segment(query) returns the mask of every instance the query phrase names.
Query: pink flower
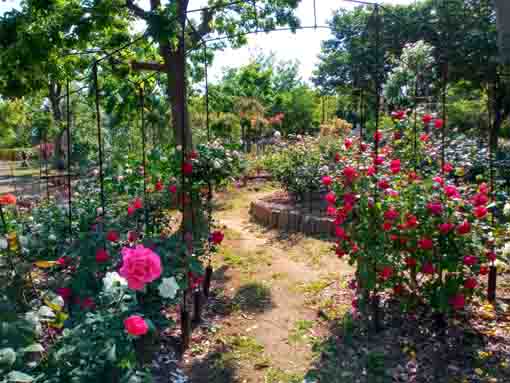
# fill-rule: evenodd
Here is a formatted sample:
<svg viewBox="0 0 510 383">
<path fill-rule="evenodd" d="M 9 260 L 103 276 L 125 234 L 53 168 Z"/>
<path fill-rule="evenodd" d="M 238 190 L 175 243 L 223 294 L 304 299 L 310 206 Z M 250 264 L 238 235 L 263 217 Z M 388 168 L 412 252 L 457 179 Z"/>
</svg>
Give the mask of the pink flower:
<svg viewBox="0 0 510 383">
<path fill-rule="evenodd" d="M 326 176 L 322 177 L 322 184 L 326 186 L 330 186 L 332 183 L 332 178 L 329 176 Z"/>
<path fill-rule="evenodd" d="M 427 262 L 423 264 L 422 269 L 422 273 L 427 274 L 434 274 L 435 272 L 435 268 L 431 262 Z"/>
<path fill-rule="evenodd" d="M 138 197 L 133 201 L 132 205 L 134 209 L 139 209 L 143 208 L 143 201 Z"/>
<path fill-rule="evenodd" d="M 413 171 L 409 173 L 408 178 L 409 182 L 411 183 L 417 180 L 418 180 L 418 175 L 416 174 L 417 173 Z"/>
<path fill-rule="evenodd" d="M 464 287 L 467 289 L 474 289 L 477 285 L 477 280 L 474 278 L 468 278 L 464 283 Z"/>
<path fill-rule="evenodd" d="M 146 284 L 151 282 L 159 278 L 162 272 L 162 269 L 160 257 L 150 249 L 145 247 L 142 245 L 138 245 L 134 248 L 124 247 L 121 251 L 123 262 L 119 274 L 127 279 L 129 288 L 136 290 L 142 290 Z"/>
<path fill-rule="evenodd" d="M 457 226 L 457 233 L 460 235 L 468 234 L 470 232 L 471 228 L 469 221 L 465 220 L 464 222 Z"/>
<path fill-rule="evenodd" d="M 440 201 L 432 201 L 427 204 L 427 208 L 431 214 L 437 215 L 441 215 L 442 211 L 443 211 L 443 207 Z"/>
<path fill-rule="evenodd" d="M 335 233 L 336 237 L 340 238 L 344 240 L 345 240 L 347 236 L 345 231 L 342 227 L 338 226 L 335 229 Z"/>
<path fill-rule="evenodd" d="M 460 197 L 460 195 L 456 187 L 452 185 L 448 185 L 444 187 L 444 191 L 445 195 L 449 198 L 456 198 Z"/>
<path fill-rule="evenodd" d="M 345 138 L 344 143 L 345 147 L 347 150 L 351 147 L 353 142 L 352 141 L 350 138 Z"/>
<path fill-rule="evenodd" d="M 187 161 L 183 163 L 182 167 L 182 171 L 184 175 L 188 176 L 192 175 L 193 171 L 193 164 L 189 161 Z"/>
<path fill-rule="evenodd" d="M 484 206 L 476 206 L 473 211 L 474 216 L 479 219 L 483 219 L 487 215 L 488 211 L 488 209 Z"/>
<path fill-rule="evenodd" d="M 337 211 L 335 207 L 331 205 L 327 205 L 329 206 L 326 208 L 327 215 L 333 217 L 336 215 Z"/>
<path fill-rule="evenodd" d="M 68 256 L 64 256 L 59 258 L 58 257 L 57 261 L 56 261 L 59 266 L 66 267 L 71 263 L 72 258 Z"/>
<path fill-rule="evenodd" d="M 134 214 L 136 210 L 132 205 L 129 205 L 127 209 L 128 215 L 130 216 Z"/>
<path fill-rule="evenodd" d="M 433 120 L 433 119 L 432 115 L 428 114 L 425 114 L 422 118 L 423 123 L 427 125 Z"/>
<path fill-rule="evenodd" d="M 395 159 L 390 162 L 390 169 L 393 174 L 396 174 L 400 172 L 401 168 L 401 163 L 400 159 Z"/>
<path fill-rule="evenodd" d="M 429 140 L 429 135 L 424 133 L 422 134 L 421 134 L 419 138 L 421 140 L 419 141 L 426 142 Z"/>
<path fill-rule="evenodd" d="M 466 255 L 468 256 L 464 256 L 463 261 L 464 265 L 468 266 L 472 266 L 478 263 L 478 258 L 474 256 Z"/>
<path fill-rule="evenodd" d="M 175 194 L 177 191 L 177 186 L 175 185 L 170 185 L 168 188 L 169 192 L 173 194 Z"/>
<path fill-rule="evenodd" d="M 429 238 L 420 238 L 422 239 L 418 240 L 418 246 L 420 249 L 427 250 L 431 250 L 433 247 L 433 240 Z"/>
<path fill-rule="evenodd" d="M 224 238 L 224 236 L 223 232 L 219 231 L 214 231 L 211 235 L 211 242 L 216 245 L 217 245 L 221 244 Z"/>
<path fill-rule="evenodd" d="M 111 230 L 107 232 L 106 239 L 111 242 L 117 242 L 120 238 L 120 236 L 118 232 L 114 230 Z"/>
<path fill-rule="evenodd" d="M 343 197 L 344 203 L 344 204 L 353 206 L 356 202 L 356 195 L 353 193 L 345 193 Z"/>
<path fill-rule="evenodd" d="M 442 186 L 444 185 L 444 181 L 440 176 L 436 176 L 432 178 L 433 181 L 438 184 Z"/>
<path fill-rule="evenodd" d="M 464 308 L 465 304 L 465 299 L 464 295 L 459 293 L 460 294 L 454 295 L 456 296 L 451 297 L 449 301 L 450 305 L 452 305 L 455 310 L 460 310 Z"/>
<path fill-rule="evenodd" d="M 386 211 L 385 210 L 384 217 L 387 220 L 393 221 L 399 217 L 399 212 L 395 209 L 392 206 L 391 208 Z"/>
<path fill-rule="evenodd" d="M 384 164 L 384 160 L 385 160 L 384 156 L 377 156 L 373 161 L 374 165 L 382 165 Z"/>
<path fill-rule="evenodd" d="M 375 167 L 373 166 L 369 166 L 367 169 L 367 176 L 372 176 L 376 174 L 376 172 L 377 172 Z"/>
<path fill-rule="evenodd" d="M 142 317 L 136 315 L 132 315 L 124 320 L 124 326 L 129 335 L 138 336 L 144 335 L 148 332 L 149 328 L 148 325 Z"/>
<path fill-rule="evenodd" d="M 441 233 L 441 234 L 446 235 L 454 229 L 455 225 L 451 223 L 441 223 L 438 228 Z"/>
<path fill-rule="evenodd" d="M 489 189 L 488 185 L 484 182 L 485 183 L 480 184 L 479 188 L 479 192 L 483 194 L 487 194 L 489 193 Z"/>
<path fill-rule="evenodd" d="M 444 123 L 442 119 L 438 118 L 437 120 L 436 118 L 434 125 L 436 129 L 440 129 L 442 128 Z"/>
<path fill-rule="evenodd" d="M 474 195 L 471 200 L 473 204 L 473 205 L 478 206 L 485 205 L 489 202 L 489 198 L 487 194 L 483 193 L 478 193 Z"/>
<path fill-rule="evenodd" d="M 393 273 L 393 271 L 392 267 L 388 266 L 385 266 L 379 273 L 381 279 L 385 281 L 389 279 Z"/>
<path fill-rule="evenodd" d="M 135 242 L 138 238 L 138 233 L 135 231 L 129 231 L 127 235 L 127 238 L 129 242 Z"/>
<path fill-rule="evenodd" d="M 397 111 L 395 111 L 391 113 L 391 117 L 397 120 L 401 120 L 404 119 L 406 114 L 405 111 L 401 110 Z"/>
<path fill-rule="evenodd" d="M 326 201 L 331 204 L 335 204 L 336 202 L 336 196 L 334 192 L 329 192 L 325 197 Z"/>
<path fill-rule="evenodd" d="M 108 261 L 109 259 L 109 255 L 107 251 L 103 248 L 101 248 L 96 250 L 95 258 L 97 263 L 104 263 Z"/>
<path fill-rule="evenodd" d="M 355 168 L 350 166 L 346 166 L 343 171 L 343 174 L 347 182 L 351 183 L 357 176 L 357 172 Z"/>
<path fill-rule="evenodd" d="M 443 170 L 445 173 L 449 173 L 453 171 L 454 169 L 453 165 L 449 163 L 445 163 L 443 166 Z"/>
</svg>

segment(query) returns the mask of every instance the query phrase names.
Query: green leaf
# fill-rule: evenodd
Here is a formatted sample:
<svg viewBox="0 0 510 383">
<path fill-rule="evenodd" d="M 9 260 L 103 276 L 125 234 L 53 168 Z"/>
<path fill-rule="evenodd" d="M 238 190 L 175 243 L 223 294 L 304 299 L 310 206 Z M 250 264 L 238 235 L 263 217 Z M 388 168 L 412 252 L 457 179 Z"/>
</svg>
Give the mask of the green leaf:
<svg viewBox="0 0 510 383">
<path fill-rule="evenodd" d="M 34 343 L 24 348 L 23 351 L 29 353 L 33 353 L 44 352 L 44 348 L 41 344 L 37 343 Z"/>
<path fill-rule="evenodd" d="M 34 382 L 35 378 L 29 375 L 22 372 L 16 371 L 11 371 L 7 376 L 7 382 L 25 383 L 29 383 Z"/>
</svg>

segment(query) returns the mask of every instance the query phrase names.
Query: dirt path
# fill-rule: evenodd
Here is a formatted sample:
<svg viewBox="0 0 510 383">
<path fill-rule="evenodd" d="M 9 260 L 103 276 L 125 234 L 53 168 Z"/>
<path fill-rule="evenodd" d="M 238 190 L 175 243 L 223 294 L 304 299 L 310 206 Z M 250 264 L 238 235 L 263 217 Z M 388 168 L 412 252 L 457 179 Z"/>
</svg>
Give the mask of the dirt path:
<svg viewBox="0 0 510 383">
<path fill-rule="evenodd" d="M 318 312 L 328 308 L 319 306 L 323 300 L 318 298 L 322 290 L 334 283 L 344 283 L 353 272 L 348 265 L 335 258 L 331 243 L 299 236 L 285 236 L 275 231 L 271 231 L 250 222 L 249 207 L 251 202 L 274 191 L 269 190 L 242 190 L 229 195 L 229 199 L 216 215 L 216 220 L 225 228 L 226 240 L 221 253 L 215 260 L 216 279 L 210 321 L 204 328 L 188 356 L 190 363 L 188 367 L 193 383 L 262 382 L 274 383 L 301 382 L 314 358 L 312 350 L 313 341 L 316 336 Z"/>
</svg>

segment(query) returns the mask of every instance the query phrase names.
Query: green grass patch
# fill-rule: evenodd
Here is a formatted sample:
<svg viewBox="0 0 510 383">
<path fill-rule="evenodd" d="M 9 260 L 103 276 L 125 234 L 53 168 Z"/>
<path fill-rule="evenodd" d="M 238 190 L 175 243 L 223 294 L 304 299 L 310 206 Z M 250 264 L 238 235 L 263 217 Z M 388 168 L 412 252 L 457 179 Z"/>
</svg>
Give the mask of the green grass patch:
<svg viewBox="0 0 510 383">
<path fill-rule="evenodd" d="M 272 262 L 272 256 L 266 249 L 246 250 L 225 246 L 221 248 L 219 253 L 224 263 L 228 266 L 235 268 L 244 273 L 252 273 L 256 271 L 258 267 L 263 265 L 267 266 L 271 266 Z"/>
<path fill-rule="evenodd" d="M 278 368 L 270 368 L 265 376 L 265 383 L 303 383 L 304 375 L 300 373 L 295 373 L 284 371 Z"/>
<path fill-rule="evenodd" d="M 262 312 L 272 307 L 272 296 L 270 286 L 263 282 L 250 282 L 241 286 L 237 291 L 233 299 L 233 308 L 246 312 Z"/>
<path fill-rule="evenodd" d="M 290 332 L 288 338 L 289 343 L 294 344 L 302 343 L 307 341 L 310 331 L 314 324 L 314 322 L 309 320 L 299 320 L 294 323 L 294 327 Z"/>
</svg>

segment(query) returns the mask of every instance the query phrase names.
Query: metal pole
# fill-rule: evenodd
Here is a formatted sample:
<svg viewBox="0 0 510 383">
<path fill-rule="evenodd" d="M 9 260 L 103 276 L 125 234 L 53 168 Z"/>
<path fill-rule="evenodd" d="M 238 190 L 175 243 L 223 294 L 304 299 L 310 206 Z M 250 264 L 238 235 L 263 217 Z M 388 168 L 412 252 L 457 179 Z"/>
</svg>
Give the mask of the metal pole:
<svg viewBox="0 0 510 383">
<path fill-rule="evenodd" d="M 69 78 L 66 83 L 66 98 L 67 120 L 67 128 L 66 132 L 67 142 L 67 175 L 68 197 L 68 225 L 69 235 L 71 238 L 72 232 L 72 194 L 71 171 L 71 126 L 70 87 L 70 83 Z"/>
<path fill-rule="evenodd" d="M 148 211 L 146 206 L 147 200 L 147 192 L 146 169 L 146 135 L 145 128 L 144 107 L 145 109 L 144 102 L 144 96 L 143 83 L 139 86 L 140 108 L 140 123 L 142 138 L 142 157 L 143 187 L 144 205 L 143 203 L 145 224 L 147 230 L 148 220 Z"/>
<path fill-rule="evenodd" d="M 103 146 L 101 124 L 100 107 L 99 100 L 100 94 L 99 94 L 98 71 L 98 65 L 95 61 L 93 67 L 93 72 L 95 92 L 96 123 L 97 125 L 97 135 L 99 154 L 99 166 L 100 188 L 100 195 L 102 211 L 102 216 L 106 215 L 105 214 L 105 202 L 104 183 L 103 160 Z"/>
<path fill-rule="evenodd" d="M 211 139 L 210 129 L 209 112 L 209 93 L 208 72 L 208 64 L 207 51 L 207 47 L 204 43 L 204 58 L 205 90 L 205 97 L 206 117 L 206 121 L 207 135 L 208 143 Z"/>
</svg>

